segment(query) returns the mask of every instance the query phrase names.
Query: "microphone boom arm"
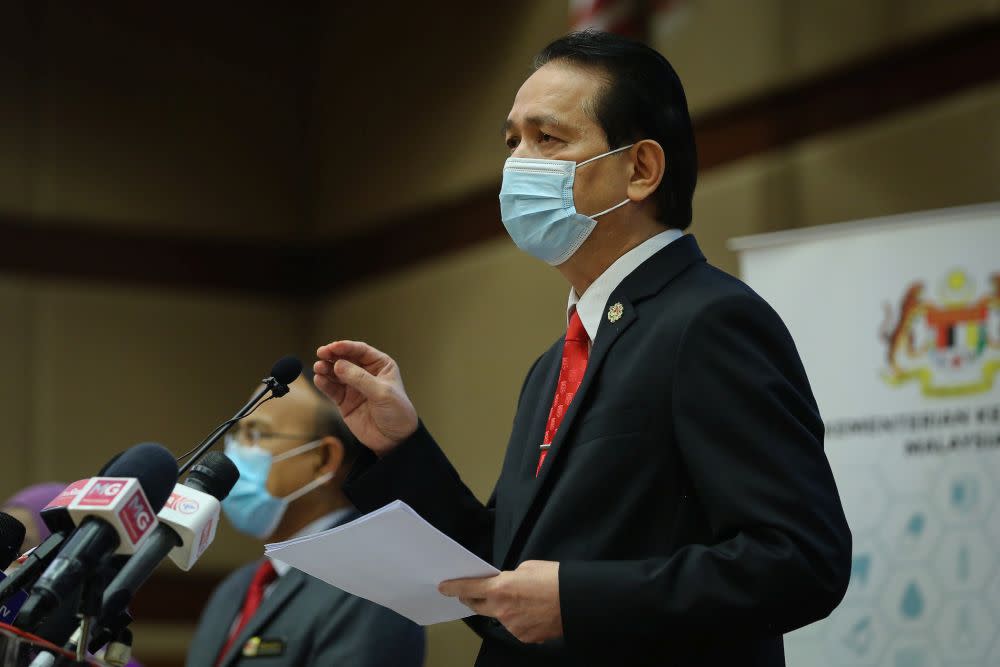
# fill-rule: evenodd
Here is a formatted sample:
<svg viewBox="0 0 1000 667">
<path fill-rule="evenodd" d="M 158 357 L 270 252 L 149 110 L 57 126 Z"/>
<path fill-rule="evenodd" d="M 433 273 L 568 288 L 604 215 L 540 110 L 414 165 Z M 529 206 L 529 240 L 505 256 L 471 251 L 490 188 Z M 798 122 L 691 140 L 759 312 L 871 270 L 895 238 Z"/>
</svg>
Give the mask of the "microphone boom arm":
<svg viewBox="0 0 1000 667">
<path fill-rule="evenodd" d="M 230 430 L 235 423 L 249 414 L 262 402 L 270 399 L 264 397 L 270 392 L 272 398 L 280 398 L 289 392 L 288 385 L 283 383 L 271 376 L 262 380 L 264 387 L 254 394 L 248 402 L 231 418 L 218 427 L 195 449 L 184 464 L 180 466 L 178 476 L 184 475 L 201 457 L 210 448 Z"/>
</svg>

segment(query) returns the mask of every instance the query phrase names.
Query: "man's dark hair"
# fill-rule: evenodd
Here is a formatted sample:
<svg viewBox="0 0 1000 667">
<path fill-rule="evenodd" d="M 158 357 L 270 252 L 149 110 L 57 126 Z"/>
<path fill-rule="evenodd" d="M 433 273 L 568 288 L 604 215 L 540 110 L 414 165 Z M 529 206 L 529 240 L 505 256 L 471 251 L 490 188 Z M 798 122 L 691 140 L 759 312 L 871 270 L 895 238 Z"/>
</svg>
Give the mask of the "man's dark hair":
<svg viewBox="0 0 1000 667">
<path fill-rule="evenodd" d="M 320 399 L 316 420 L 316 435 L 321 436 L 331 435 L 336 438 L 342 443 L 344 450 L 343 464 L 347 469 L 357 460 L 364 447 L 348 428 L 335 404 L 315 386 L 313 379 L 314 375 L 311 368 L 303 367 L 302 376 Z"/>
<path fill-rule="evenodd" d="M 686 229 L 692 221 L 692 200 L 697 178 L 697 157 L 693 130 L 682 85 L 678 76 L 666 58 L 645 44 L 618 35 L 592 30 L 571 33 L 552 42 L 537 55 L 534 62 L 535 71 L 550 62 L 561 61 L 598 71 L 608 78 L 607 84 L 587 111 L 603 129 L 611 150 L 646 138 L 660 143 L 666 155 L 666 173 L 655 194 L 658 219 L 668 227 Z"/>
</svg>

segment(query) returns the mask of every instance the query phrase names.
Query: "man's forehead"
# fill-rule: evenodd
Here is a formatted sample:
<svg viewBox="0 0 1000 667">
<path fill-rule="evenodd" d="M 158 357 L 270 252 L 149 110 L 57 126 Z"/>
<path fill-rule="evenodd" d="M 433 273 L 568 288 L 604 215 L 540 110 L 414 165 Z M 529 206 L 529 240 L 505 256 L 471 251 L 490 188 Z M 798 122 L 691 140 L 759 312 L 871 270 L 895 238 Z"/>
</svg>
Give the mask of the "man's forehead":
<svg viewBox="0 0 1000 667">
<path fill-rule="evenodd" d="M 593 122 L 585 112 L 585 108 L 598 92 L 602 84 L 601 78 L 590 71 L 577 67 L 555 63 L 549 63 L 533 73 L 522 85 L 515 97 L 514 103 L 505 123 L 505 127 L 524 124 L 562 124 L 576 126 Z"/>
<path fill-rule="evenodd" d="M 297 381 L 289 385 L 289 393 L 282 397 L 265 402 L 246 419 L 256 421 L 261 424 L 288 423 L 292 422 L 309 423 L 315 418 L 317 406 L 317 397 L 313 397 L 311 388 Z"/>
</svg>

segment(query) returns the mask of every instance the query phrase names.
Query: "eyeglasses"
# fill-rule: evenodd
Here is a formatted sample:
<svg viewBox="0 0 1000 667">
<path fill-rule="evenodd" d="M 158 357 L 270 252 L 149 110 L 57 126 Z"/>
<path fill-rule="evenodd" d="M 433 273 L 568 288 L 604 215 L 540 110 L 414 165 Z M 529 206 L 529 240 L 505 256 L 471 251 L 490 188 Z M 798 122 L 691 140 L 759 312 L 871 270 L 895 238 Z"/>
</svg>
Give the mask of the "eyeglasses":
<svg viewBox="0 0 1000 667">
<path fill-rule="evenodd" d="M 260 446 L 262 442 L 277 439 L 296 439 L 306 442 L 319 439 L 321 436 L 317 434 L 300 434 L 278 433 L 267 431 L 255 426 L 247 427 L 238 426 L 232 429 L 231 433 L 234 438 L 239 444 L 250 447 Z"/>
</svg>

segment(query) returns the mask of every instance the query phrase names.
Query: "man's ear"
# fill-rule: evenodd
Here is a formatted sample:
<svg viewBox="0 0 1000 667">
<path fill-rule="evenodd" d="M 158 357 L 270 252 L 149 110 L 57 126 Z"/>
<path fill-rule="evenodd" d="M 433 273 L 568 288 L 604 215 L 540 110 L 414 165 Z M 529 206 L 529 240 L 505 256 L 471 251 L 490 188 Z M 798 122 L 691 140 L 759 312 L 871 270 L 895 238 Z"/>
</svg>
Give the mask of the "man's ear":
<svg viewBox="0 0 1000 667">
<path fill-rule="evenodd" d="M 642 202 L 651 197 L 656 191 L 665 175 L 666 167 L 665 153 L 661 145 L 653 140 L 646 139 L 635 143 L 629 152 L 632 159 L 633 168 L 629 180 L 627 195 L 629 199 L 635 202 Z"/>
<path fill-rule="evenodd" d="M 320 465 L 316 472 L 318 477 L 319 476 L 331 473 L 335 476 L 342 466 L 344 459 L 345 451 L 342 442 L 337 438 L 331 435 L 327 435 L 321 440 L 322 444 L 318 448 L 323 454 Z"/>
</svg>

